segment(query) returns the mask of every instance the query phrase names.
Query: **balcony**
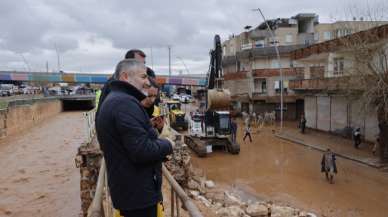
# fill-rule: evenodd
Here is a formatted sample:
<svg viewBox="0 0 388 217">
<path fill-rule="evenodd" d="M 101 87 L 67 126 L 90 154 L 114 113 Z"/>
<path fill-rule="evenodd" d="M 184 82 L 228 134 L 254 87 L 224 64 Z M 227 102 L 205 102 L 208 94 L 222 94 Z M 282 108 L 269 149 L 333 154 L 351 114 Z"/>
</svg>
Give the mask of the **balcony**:
<svg viewBox="0 0 388 217">
<path fill-rule="evenodd" d="M 297 91 L 298 90 L 306 90 L 304 91 L 313 90 L 319 91 L 326 90 L 332 91 L 339 90 L 343 90 L 347 89 L 347 82 L 349 78 L 347 77 L 338 77 L 334 78 L 319 78 L 313 79 L 293 80 L 289 81 L 289 88 Z"/>
<path fill-rule="evenodd" d="M 280 72 L 278 68 L 265 68 L 263 69 L 254 69 L 252 72 L 252 76 L 255 77 L 264 77 L 262 78 L 269 77 L 280 76 Z M 284 76 L 294 76 L 298 78 L 303 78 L 304 74 L 304 68 L 302 67 L 296 67 L 292 68 L 282 68 L 283 77 Z"/>
</svg>

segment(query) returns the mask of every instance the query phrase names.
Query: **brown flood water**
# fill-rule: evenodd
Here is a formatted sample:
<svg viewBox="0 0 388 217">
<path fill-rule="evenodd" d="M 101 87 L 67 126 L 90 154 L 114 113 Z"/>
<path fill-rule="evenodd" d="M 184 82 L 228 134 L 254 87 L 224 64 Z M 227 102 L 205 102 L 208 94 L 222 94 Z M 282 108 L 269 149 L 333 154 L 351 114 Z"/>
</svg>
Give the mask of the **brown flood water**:
<svg viewBox="0 0 388 217">
<path fill-rule="evenodd" d="M 322 153 L 297 144 L 290 143 L 276 138 L 268 128 L 257 134 L 253 134 L 253 143 L 249 143 L 247 139 L 245 144 L 242 140 L 241 124 L 239 128 L 238 141 L 241 146 L 241 154 L 235 155 L 216 151 L 206 158 L 193 157 L 193 165 L 204 170 L 208 178 L 222 184 L 226 184 L 242 192 L 255 195 L 257 199 L 271 200 L 315 212 L 316 214 L 333 217 L 356 217 L 360 216 L 375 217 L 388 217 L 388 174 L 373 168 L 337 157 L 338 174 L 335 178 L 335 184 L 329 184 L 325 179 L 324 174 L 320 173 L 320 162 Z"/>
<path fill-rule="evenodd" d="M 74 217 L 79 216 L 80 211 L 79 174 L 79 170 L 75 167 L 74 160 L 78 147 L 85 139 L 84 123 L 81 112 L 64 112 L 40 124 L 34 128 L 20 135 L 0 141 L 0 217 L 28 217 L 32 216 L 41 217 Z"/>
</svg>

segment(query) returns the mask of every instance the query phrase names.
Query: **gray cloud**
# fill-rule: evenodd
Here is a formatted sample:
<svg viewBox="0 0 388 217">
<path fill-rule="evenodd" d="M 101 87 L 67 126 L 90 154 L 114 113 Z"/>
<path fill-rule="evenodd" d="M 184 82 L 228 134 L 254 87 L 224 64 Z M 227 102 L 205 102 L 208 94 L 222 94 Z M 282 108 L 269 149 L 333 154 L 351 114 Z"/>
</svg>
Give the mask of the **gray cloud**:
<svg viewBox="0 0 388 217">
<path fill-rule="evenodd" d="M 17 1 L 4 0 L 0 1 L 0 25 L 2 29 L 0 36 L 0 70 L 20 67 L 21 61 L 20 53 L 24 55 L 34 70 L 45 70 L 46 61 L 48 61 L 51 69 L 57 69 L 55 44 L 59 51 L 61 62 L 61 68 L 66 71 L 99 72 L 108 72 L 113 70 L 117 62 L 122 59 L 126 51 L 131 48 L 139 48 L 144 50 L 148 56 L 147 60 L 148 66 L 152 64 L 158 73 L 168 73 L 168 58 L 167 45 L 172 45 L 172 58 L 173 72 L 186 71 L 180 58 L 184 61 L 191 73 L 204 73 L 208 70 L 209 50 L 212 46 L 214 34 L 220 34 L 223 40 L 230 35 L 242 32 L 245 25 L 255 26 L 262 22 L 261 17 L 250 9 L 260 7 L 268 18 L 289 17 L 301 12 L 311 12 L 319 14 L 322 21 L 328 21 L 332 18 L 343 19 L 346 9 L 352 5 L 364 9 L 365 1 L 361 0 L 345 1 L 339 4 L 337 0 L 327 0 L 323 2 L 304 0 L 295 1 L 281 0 L 274 2 L 263 0 L 254 1 L 248 0 L 216 0 L 200 1 L 174 0 L 137 0 L 125 1 L 81 0 L 77 1 L 59 0 L 21 0 Z M 381 5 L 383 0 L 369 1 L 370 6 Z"/>
</svg>

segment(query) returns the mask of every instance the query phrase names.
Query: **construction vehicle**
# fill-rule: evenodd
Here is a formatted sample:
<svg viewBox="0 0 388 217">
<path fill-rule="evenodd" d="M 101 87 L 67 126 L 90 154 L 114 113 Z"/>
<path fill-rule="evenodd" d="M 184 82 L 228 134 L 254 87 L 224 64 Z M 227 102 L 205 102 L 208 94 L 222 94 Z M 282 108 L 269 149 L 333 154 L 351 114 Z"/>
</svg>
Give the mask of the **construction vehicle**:
<svg viewBox="0 0 388 217">
<path fill-rule="evenodd" d="M 185 143 L 200 157 L 205 157 L 215 149 L 220 148 L 233 154 L 237 154 L 240 152 L 240 148 L 239 144 L 231 140 L 231 122 L 230 105 L 231 99 L 229 90 L 222 88 L 223 77 L 221 64 L 222 58 L 222 54 L 221 41 L 219 35 L 216 35 L 214 39 L 214 50 L 210 51 L 211 60 L 207 80 L 207 85 L 205 93 L 205 97 L 206 101 L 203 108 L 191 114 L 190 118 L 189 131 L 187 136 L 185 136 Z"/>
<path fill-rule="evenodd" d="M 166 102 L 168 109 L 169 118 L 171 127 L 176 130 L 187 130 L 188 128 L 188 123 L 185 117 L 185 111 L 184 113 L 181 109 L 181 104 L 179 101 L 171 100 Z"/>
</svg>

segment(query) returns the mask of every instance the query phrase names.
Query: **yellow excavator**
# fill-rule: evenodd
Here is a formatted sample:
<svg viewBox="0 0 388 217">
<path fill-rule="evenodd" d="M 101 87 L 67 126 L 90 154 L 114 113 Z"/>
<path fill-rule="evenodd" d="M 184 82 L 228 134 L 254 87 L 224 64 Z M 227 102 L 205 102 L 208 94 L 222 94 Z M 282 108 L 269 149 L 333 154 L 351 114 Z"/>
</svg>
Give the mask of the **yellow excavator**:
<svg viewBox="0 0 388 217">
<path fill-rule="evenodd" d="M 186 119 L 185 118 L 185 112 L 181 110 L 181 104 L 179 101 L 171 100 L 166 102 L 167 108 L 168 106 L 169 114 L 170 125 L 173 129 L 178 130 L 187 130 L 188 126 L 188 123 Z"/>
</svg>

